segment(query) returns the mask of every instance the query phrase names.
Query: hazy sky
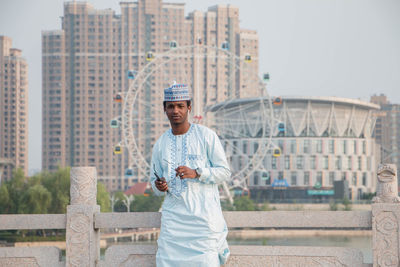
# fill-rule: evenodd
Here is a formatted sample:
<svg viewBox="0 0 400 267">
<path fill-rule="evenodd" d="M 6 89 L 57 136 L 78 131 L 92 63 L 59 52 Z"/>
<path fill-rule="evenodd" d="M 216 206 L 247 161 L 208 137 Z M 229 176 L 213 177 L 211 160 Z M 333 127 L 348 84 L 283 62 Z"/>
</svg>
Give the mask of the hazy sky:
<svg viewBox="0 0 400 267">
<path fill-rule="evenodd" d="M 259 37 L 260 73 L 269 72 L 272 78 L 268 86 L 270 95 L 334 96 L 356 98 L 368 101 L 371 95 L 378 93 L 385 93 L 393 103 L 400 103 L 400 0 L 394 0 L 222 0 L 174 0 L 173 2 L 184 2 L 186 14 L 196 9 L 204 12 L 211 5 L 227 3 L 240 7 L 240 27 L 257 30 Z M 13 38 L 13 47 L 22 49 L 29 66 L 29 169 L 41 169 L 41 30 L 61 29 L 61 22 L 60 18 L 63 14 L 63 0 L 0 0 L 0 34 Z M 111 8 L 120 14 L 119 1 L 105 0 L 89 0 L 98 9 Z"/>
</svg>

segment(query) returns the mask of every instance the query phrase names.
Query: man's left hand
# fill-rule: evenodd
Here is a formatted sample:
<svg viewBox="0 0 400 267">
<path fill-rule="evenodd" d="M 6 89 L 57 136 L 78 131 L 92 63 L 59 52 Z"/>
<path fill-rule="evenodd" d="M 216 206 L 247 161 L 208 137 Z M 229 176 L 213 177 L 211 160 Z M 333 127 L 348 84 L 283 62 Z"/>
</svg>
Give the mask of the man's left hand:
<svg viewBox="0 0 400 267">
<path fill-rule="evenodd" d="M 192 179 L 197 177 L 197 174 L 195 170 L 190 168 L 186 166 L 180 166 L 175 169 L 176 172 L 176 176 L 178 176 L 182 179 L 186 178 L 190 178 Z"/>
</svg>

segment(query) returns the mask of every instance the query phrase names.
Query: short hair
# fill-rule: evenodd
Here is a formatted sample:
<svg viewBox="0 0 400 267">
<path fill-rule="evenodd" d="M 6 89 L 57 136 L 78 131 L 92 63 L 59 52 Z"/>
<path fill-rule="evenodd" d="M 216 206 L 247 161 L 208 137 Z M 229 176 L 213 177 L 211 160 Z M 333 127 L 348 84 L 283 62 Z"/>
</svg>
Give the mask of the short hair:
<svg viewBox="0 0 400 267">
<path fill-rule="evenodd" d="M 191 100 L 186 100 L 186 102 L 188 107 L 191 106 Z M 166 108 L 166 105 L 167 101 L 163 101 L 163 107 Z"/>
</svg>

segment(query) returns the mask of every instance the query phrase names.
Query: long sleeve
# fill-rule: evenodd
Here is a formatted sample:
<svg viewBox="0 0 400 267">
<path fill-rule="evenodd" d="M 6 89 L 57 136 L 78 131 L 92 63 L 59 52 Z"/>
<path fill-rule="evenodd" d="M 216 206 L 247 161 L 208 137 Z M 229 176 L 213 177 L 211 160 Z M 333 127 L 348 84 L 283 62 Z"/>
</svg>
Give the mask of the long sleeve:
<svg viewBox="0 0 400 267">
<path fill-rule="evenodd" d="M 162 172 L 160 160 L 159 156 L 160 156 L 159 146 L 159 142 L 157 142 L 153 147 L 151 164 L 150 171 L 150 182 L 155 195 L 159 196 L 163 196 L 165 193 L 161 191 L 159 191 L 155 185 L 156 177 L 154 173 L 155 172 L 157 172 L 158 175 L 162 175 L 163 172 Z"/>
<path fill-rule="evenodd" d="M 228 181 L 231 175 L 231 172 L 221 143 L 218 137 L 214 131 L 210 131 L 207 142 L 207 156 L 210 163 L 210 167 L 206 168 L 202 168 L 202 173 L 199 179 L 200 182 L 210 184 L 219 184 L 225 181 Z"/>
</svg>

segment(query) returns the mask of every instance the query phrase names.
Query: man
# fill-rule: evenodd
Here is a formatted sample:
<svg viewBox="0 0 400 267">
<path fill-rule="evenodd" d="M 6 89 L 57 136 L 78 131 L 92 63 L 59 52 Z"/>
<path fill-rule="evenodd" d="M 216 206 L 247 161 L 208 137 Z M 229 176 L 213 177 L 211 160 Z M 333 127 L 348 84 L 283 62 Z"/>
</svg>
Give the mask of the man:
<svg viewBox="0 0 400 267">
<path fill-rule="evenodd" d="M 164 90 L 164 110 L 170 122 L 171 128 L 160 137 L 153 148 L 152 160 L 151 183 L 153 189 L 157 195 L 166 194 L 162 209 L 161 226 L 156 259 L 158 267 L 216 267 L 225 263 L 230 254 L 226 240 L 227 232 L 227 227 L 222 214 L 219 197 L 218 184 L 229 179 L 231 174 L 222 146 L 216 133 L 206 127 L 197 124 L 189 123 L 188 118 L 191 107 L 189 92 L 187 86 L 182 84 L 175 84 Z M 163 177 L 157 180 L 157 176 Z"/>
</svg>

